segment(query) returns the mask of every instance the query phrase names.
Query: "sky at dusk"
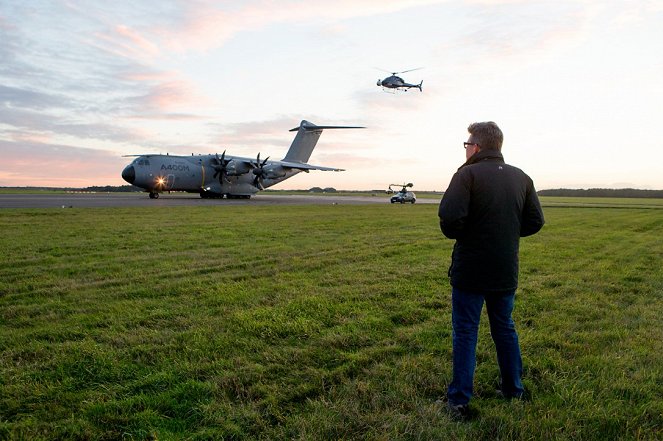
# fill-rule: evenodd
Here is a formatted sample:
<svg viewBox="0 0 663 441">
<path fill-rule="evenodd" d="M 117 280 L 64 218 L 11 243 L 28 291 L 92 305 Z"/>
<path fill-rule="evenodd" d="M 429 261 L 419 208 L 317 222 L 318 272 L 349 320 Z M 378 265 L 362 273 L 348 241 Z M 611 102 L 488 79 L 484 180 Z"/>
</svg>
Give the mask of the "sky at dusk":
<svg viewBox="0 0 663 441">
<path fill-rule="evenodd" d="M 319 125 L 362 125 L 366 130 L 324 131 L 309 163 L 347 169 L 343 172 L 304 172 L 274 187 L 282 189 L 304 189 L 316 186 L 350 190 L 385 189 L 392 183 L 414 182 L 414 190 L 443 190 L 466 156 L 461 143 L 467 139 L 467 126 L 474 121 L 495 121 L 504 131 L 504 160 L 528 172 L 538 189 L 589 187 L 663 189 L 663 137 L 659 133 L 663 112 L 663 1 L 409 0 L 268 1 L 146 0 L 142 1 L 0 0 L 0 186 L 78 187 L 126 184 L 119 175 L 130 159 L 122 155 L 149 153 L 203 154 L 227 151 L 230 155 L 283 158 L 295 134 L 287 131 L 304 119 Z M 417 69 L 400 75 L 409 83 L 423 82 L 423 92 L 387 93 L 375 84 L 391 72 Z"/>
</svg>

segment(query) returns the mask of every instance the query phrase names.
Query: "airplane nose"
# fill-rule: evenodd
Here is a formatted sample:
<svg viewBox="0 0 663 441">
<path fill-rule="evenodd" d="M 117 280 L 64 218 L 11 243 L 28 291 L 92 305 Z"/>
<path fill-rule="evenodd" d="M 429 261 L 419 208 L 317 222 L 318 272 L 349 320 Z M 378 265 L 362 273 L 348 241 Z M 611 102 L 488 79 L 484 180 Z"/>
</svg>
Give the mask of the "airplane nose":
<svg viewBox="0 0 663 441">
<path fill-rule="evenodd" d="M 125 168 L 122 173 L 122 178 L 127 182 L 132 185 L 135 180 L 135 171 L 134 166 L 130 165 L 126 167 Z"/>
</svg>

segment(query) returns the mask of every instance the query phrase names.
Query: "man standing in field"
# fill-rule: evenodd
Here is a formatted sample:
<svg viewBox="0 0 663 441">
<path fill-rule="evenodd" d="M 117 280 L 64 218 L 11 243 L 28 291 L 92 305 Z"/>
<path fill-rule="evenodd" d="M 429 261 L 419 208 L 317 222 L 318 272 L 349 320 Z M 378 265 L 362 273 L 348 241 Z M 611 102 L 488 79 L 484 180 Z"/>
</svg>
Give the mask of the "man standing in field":
<svg viewBox="0 0 663 441">
<path fill-rule="evenodd" d="M 524 389 L 521 381 L 522 363 L 517 333 L 512 317 L 518 278 L 519 238 L 536 234 L 544 225 L 544 216 L 532 180 L 518 168 L 505 164 L 501 151 L 503 135 L 499 127 L 493 122 L 478 122 L 468 126 L 469 138 L 464 144 L 467 160 L 454 175 L 440 203 L 439 210 L 440 226 L 444 236 L 456 240 L 453 250 L 449 275 L 452 287 L 453 377 L 447 391 L 448 409 L 455 418 L 469 417 L 469 404 L 473 391 L 473 380 L 476 361 L 475 355 L 481 311 L 485 302 L 501 375 L 501 394 L 507 398 L 523 398 Z"/>
</svg>

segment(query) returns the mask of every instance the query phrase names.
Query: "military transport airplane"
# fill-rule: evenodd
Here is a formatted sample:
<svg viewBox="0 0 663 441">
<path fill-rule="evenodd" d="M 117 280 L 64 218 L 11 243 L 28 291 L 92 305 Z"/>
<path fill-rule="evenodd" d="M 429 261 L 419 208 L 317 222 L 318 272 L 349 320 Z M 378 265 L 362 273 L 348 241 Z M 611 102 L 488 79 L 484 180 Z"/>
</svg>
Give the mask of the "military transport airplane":
<svg viewBox="0 0 663 441">
<path fill-rule="evenodd" d="M 303 119 L 299 126 L 290 130 L 297 133 L 285 157 L 279 161 L 266 158 L 261 161 L 259 152 L 256 159 L 226 155 L 225 151 L 220 155 L 181 156 L 156 154 L 139 155 L 122 171 L 122 179 L 149 192 L 149 197 L 155 199 L 164 191 L 183 191 L 193 193 L 199 193 L 202 198 L 249 198 L 260 190 L 270 187 L 303 171 L 307 173 L 311 170 L 334 171 L 344 171 L 342 169 L 312 165 L 307 163 L 323 129 L 365 128 L 354 126 L 318 126 Z"/>
</svg>

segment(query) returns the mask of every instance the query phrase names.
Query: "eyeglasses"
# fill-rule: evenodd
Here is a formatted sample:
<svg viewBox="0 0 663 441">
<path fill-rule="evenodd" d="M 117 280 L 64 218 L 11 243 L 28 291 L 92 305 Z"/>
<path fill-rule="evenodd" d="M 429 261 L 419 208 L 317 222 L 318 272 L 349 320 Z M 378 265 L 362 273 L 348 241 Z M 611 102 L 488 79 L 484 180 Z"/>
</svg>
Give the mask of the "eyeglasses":
<svg viewBox="0 0 663 441">
<path fill-rule="evenodd" d="M 463 146 L 465 150 L 466 149 L 470 146 L 475 146 L 480 147 L 480 144 L 476 143 L 463 142 Z"/>
</svg>

